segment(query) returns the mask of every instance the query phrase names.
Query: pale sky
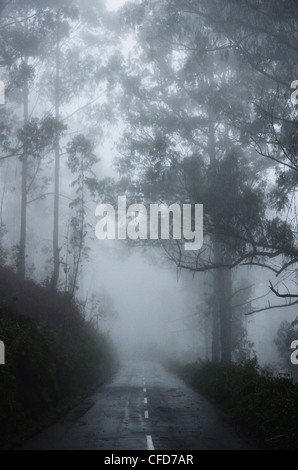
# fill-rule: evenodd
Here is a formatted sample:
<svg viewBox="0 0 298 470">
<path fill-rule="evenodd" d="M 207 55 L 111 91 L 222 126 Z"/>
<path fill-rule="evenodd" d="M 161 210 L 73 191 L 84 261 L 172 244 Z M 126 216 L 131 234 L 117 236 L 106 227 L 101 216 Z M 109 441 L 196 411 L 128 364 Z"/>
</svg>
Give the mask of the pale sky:
<svg viewBox="0 0 298 470">
<path fill-rule="evenodd" d="M 123 4 L 127 2 L 127 0 L 106 0 L 106 5 L 108 10 L 116 10 L 122 6 Z"/>
</svg>

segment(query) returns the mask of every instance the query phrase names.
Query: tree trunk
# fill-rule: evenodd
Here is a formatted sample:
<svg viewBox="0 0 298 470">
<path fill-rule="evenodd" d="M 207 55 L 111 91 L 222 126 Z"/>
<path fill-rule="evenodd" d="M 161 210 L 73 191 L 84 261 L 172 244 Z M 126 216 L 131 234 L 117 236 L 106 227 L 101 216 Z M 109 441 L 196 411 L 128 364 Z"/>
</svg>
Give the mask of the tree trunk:
<svg viewBox="0 0 298 470">
<path fill-rule="evenodd" d="M 232 281 L 230 269 L 224 268 L 216 268 L 214 275 L 214 288 L 217 306 L 217 312 L 219 319 L 219 331 L 221 355 L 221 362 L 226 363 L 231 362 L 231 301 Z M 209 108 L 209 124 L 208 147 L 208 152 L 210 163 L 210 165 L 215 165 L 217 160 L 216 155 L 216 145 L 215 122 L 214 112 L 213 113 L 212 104 Z M 212 236 L 211 239 L 213 245 L 214 255 L 214 263 L 219 265 L 224 264 L 225 257 L 224 254 L 224 248 L 221 243 L 216 238 L 216 236 Z M 214 343 L 214 357 L 217 357 L 217 353 L 215 350 L 216 346 Z M 218 334 L 215 325 L 214 335 Z M 216 229 L 216 222 L 215 224 L 215 231 Z"/>
<path fill-rule="evenodd" d="M 21 194 L 21 216 L 20 239 L 19 247 L 18 266 L 18 274 L 21 279 L 25 279 L 26 271 L 26 241 L 27 219 L 27 189 L 28 167 L 28 155 L 26 145 L 23 150 L 22 161 L 22 171 Z M 24 127 L 28 122 L 29 115 L 28 111 L 29 93 L 28 80 L 26 79 L 23 92 L 24 96 Z"/>
<path fill-rule="evenodd" d="M 53 264 L 52 287 L 53 292 L 57 290 L 60 268 L 60 259 L 59 236 L 59 204 L 60 182 L 60 145 L 59 136 L 57 135 L 55 143 L 55 159 L 54 182 L 54 202 L 53 225 Z M 59 18 L 58 16 L 57 29 L 56 61 L 55 93 L 55 117 L 58 122 L 60 118 L 60 45 Z"/>
<path fill-rule="evenodd" d="M 219 362 L 220 358 L 220 345 L 219 324 L 219 314 L 217 302 L 213 302 L 216 304 L 214 307 L 212 314 L 212 350 L 211 352 L 212 362 Z"/>
<path fill-rule="evenodd" d="M 228 268 L 224 268 L 223 272 L 224 282 L 224 300 L 222 308 L 221 316 L 222 320 L 221 325 L 221 337 L 222 348 L 221 355 L 221 362 L 226 363 L 230 363 L 232 359 L 232 318 L 231 301 L 232 285 L 231 270 Z"/>
<path fill-rule="evenodd" d="M 215 276 L 215 291 L 218 303 L 219 313 L 220 336 L 221 352 L 221 363 L 231 363 L 232 347 L 232 342 L 231 333 L 232 327 L 231 302 L 232 284 L 231 269 L 223 267 L 216 269 Z M 222 248 L 220 243 L 214 240 L 215 264 L 224 264 L 225 258 L 222 253 Z"/>
</svg>

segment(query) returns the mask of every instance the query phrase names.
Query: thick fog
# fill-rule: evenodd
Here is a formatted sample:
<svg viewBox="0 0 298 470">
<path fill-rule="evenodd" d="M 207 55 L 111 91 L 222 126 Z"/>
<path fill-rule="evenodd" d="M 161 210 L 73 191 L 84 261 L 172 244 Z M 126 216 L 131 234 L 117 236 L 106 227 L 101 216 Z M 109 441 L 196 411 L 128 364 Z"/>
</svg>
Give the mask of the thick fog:
<svg viewBox="0 0 298 470">
<path fill-rule="evenodd" d="M 6 226 L 0 240 L 8 254 L 6 264 L 17 270 L 14 260 L 20 243 L 22 183 L 24 172 L 20 158 L 6 158 L 5 154 L 17 137 L 24 115 L 22 100 L 25 87 L 13 82 L 15 72 L 28 63 L 35 73 L 26 81 L 28 107 L 25 122 L 55 114 L 66 127 L 60 137 L 59 237 L 56 241 L 60 257 L 59 276 L 55 289 L 71 293 L 82 306 L 85 318 L 111 339 L 122 357 L 154 356 L 184 361 L 211 360 L 214 334 L 212 319 L 213 302 L 221 287 L 220 281 L 215 281 L 218 264 L 221 272 L 229 266 L 231 278 L 226 294 L 237 323 L 239 339 L 248 360 L 256 355 L 261 365 L 270 364 L 278 369 L 279 355 L 274 341 L 282 321 L 293 322 L 297 316 L 297 306 L 286 308 L 271 308 L 283 301 L 270 287 L 270 281 L 277 291 L 295 292 L 295 264 L 275 275 L 279 268 L 297 255 L 282 239 L 287 237 L 286 229 L 265 243 L 267 227 L 280 227 L 271 220 L 281 214 L 296 238 L 295 192 L 290 209 L 278 201 L 262 212 L 259 201 L 275 187 L 271 197 L 288 188 L 281 185 L 275 163 L 283 167 L 286 157 L 276 155 L 284 150 L 285 141 L 268 156 L 274 163 L 267 159 L 272 135 L 258 123 L 257 108 L 243 101 L 238 110 L 237 99 L 244 99 L 245 77 L 240 73 L 242 56 L 223 54 L 208 55 L 208 46 L 203 60 L 195 56 L 208 41 L 208 24 L 201 38 L 191 15 L 167 11 L 163 1 L 159 11 L 165 21 L 154 24 L 154 16 L 159 14 L 145 5 L 122 11 L 126 0 L 107 0 L 105 9 L 102 2 L 77 2 L 82 23 L 71 12 L 63 11 L 65 30 L 57 44 L 49 32 L 49 41 L 40 55 L 20 52 L 14 68 L 9 63 L 3 66 L 3 81 L 11 86 L 7 93 L 6 108 L 1 111 L 12 127 L 12 135 L 3 136 L 1 171 L 1 222 Z M 201 257 L 195 261 L 182 250 L 179 257 L 173 246 L 168 249 L 146 243 L 142 247 L 119 240 L 98 240 L 95 235 L 97 205 L 126 193 L 132 202 L 148 201 L 173 202 L 187 196 L 186 202 L 206 203 L 207 223 Z M 41 150 L 41 165 L 35 157 L 30 164 L 26 198 L 27 232 L 25 261 L 27 278 L 43 283 L 52 276 L 53 246 L 53 202 L 57 190 L 54 186 L 55 145 Z M 221 180 L 217 180 L 209 196 L 198 190 L 212 175 L 212 157 L 226 175 L 239 164 L 239 193 L 234 194 L 234 202 L 248 192 L 247 200 L 243 197 L 244 212 L 238 220 L 247 218 L 249 229 L 243 224 L 241 236 L 245 241 L 234 260 L 233 231 L 239 222 L 228 228 L 222 243 L 221 263 L 213 260 L 214 266 L 209 266 L 219 244 L 214 229 L 209 221 L 218 220 L 220 199 L 210 208 L 207 201 L 216 194 Z M 82 133 L 94 144 L 92 151 L 99 160 L 93 163 L 87 178 L 99 179 L 90 194 L 81 185 L 75 146 L 70 149 L 70 139 Z M 272 106 L 275 90 L 269 78 L 269 84 L 258 79 L 252 93 L 262 96 L 264 112 Z M 211 99 L 207 103 L 204 99 L 221 79 L 225 86 L 220 91 L 231 104 L 229 109 L 219 101 L 213 106 Z M 229 33 L 212 22 L 215 31 L 209 48 L 220 51 L 228 49 L 224 34 Z M 74 217 L 85 225 L 80 232 L 84 242 L 81 247 L 74 237 Z M 173 27 L 174 14 L 181 20 L 181 30 L 174 30 L 169 49 L 165 37 Z M 291 76 L 289 77 L 288 99 L 278 96 L 281 111 L 289 104 Z M 185 178 L 188 194 L 176 179 L 179 173 Z M 258 76 L 259 63 L 252 69 L 247 61 L 251 77 Z M 70 287 L 77 263 L 79 267 L 75 280 L 78 284 Z M 237 165 L 227 160 L 237 151 Z M 201 168 L 195 162 L 201 158 L 206 166 Z M 192 188 L 191 176 L 200 175 Z M 274 132 L 282 132 L 282 127 L 275 123 Z M 56 92 L 61 84 L 60 105 Z M 228 193 L 227 187 L 222 187 L 222 198 Z M 232 165 L 228 171 L 224 168 L 225 161 Z M 250 120 L 247 136 L 244 123 Z M 247 168 L 251 173 L 243 184 Z M 69 165 L 67 152 L 74 159 Z M 69 260 L 76 253 L 81 259 Z M 238 299 L 237 291 L 246 293 Z M 262 193 L 265 182 L 270 184 Z M 237 298 L 236 306 L 229 301 Z M 41 27 L 32 23 L 32 29 Z M 167 20 L 170 25 L 163 30 Z M 260 198 L 255 203 L 254 194 Z M 268 224 L 262 225 L 266 216 Z M 98 304 L 92 304 L 96 296 Z M 268 137 L 269 145 L 263 144 Z"/>
</svg>

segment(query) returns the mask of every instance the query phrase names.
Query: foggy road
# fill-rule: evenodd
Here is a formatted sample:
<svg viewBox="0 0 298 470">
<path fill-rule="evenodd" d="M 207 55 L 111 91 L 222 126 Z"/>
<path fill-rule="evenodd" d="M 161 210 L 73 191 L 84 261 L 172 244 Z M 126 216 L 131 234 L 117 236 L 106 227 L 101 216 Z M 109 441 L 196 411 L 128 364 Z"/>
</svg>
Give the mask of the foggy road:
<svg viewBox="0 0 298 470">
<path fill-rule="evenodd" d="M 164 450 L 252 450 L 254 447 L 237 435 L 232 427 L 218 410 L 174 375 L 165 371 L 162 366 L 154 362 L 140 361 L 127 361 L 111 383 L 104 386 L 74 409 L 63 419 L 31 440 L 20 450 Z"/>
</svg>

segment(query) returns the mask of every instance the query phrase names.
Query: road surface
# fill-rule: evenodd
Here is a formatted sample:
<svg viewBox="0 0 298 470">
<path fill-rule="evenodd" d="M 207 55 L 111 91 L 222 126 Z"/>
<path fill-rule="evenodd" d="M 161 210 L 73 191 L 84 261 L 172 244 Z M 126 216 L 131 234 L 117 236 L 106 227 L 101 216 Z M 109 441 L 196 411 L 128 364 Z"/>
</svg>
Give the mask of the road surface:
<svg viewBox="0 0 298 470">
<path fill-rule="evenodd" d="M 21 450 L 161 450 L 252 450 L 257 448 L 252 443 L 237 435 L 233 427 L 223 415 L 203 397 L 188 387 L 176 376 L 164 370 L 160 364 L 147 361 L 127 361 L 112 382 L 104 386 L 74 409 L 64 418 L 23 446 Z"/>
</svg>

